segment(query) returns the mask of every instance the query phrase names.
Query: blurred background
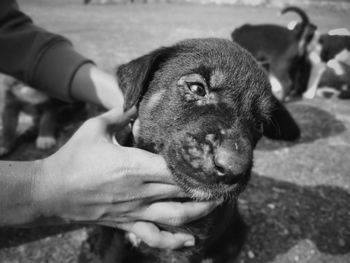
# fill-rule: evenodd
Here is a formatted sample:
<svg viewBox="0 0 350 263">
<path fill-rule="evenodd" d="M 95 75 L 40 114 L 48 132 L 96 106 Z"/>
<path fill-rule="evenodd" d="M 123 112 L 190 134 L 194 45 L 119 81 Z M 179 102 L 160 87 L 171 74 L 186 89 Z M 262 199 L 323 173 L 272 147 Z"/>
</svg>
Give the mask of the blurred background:
<svg viewBox="0 0 350 263">
<path fill-rule="evenodd" d="M 312 99 L 302 99 L 285 103 L 300 125 L 302 132 L 301 138 L 295 142 L 280 142 L 264 139 L 259 143 L 255 152 L 255 163 L 251 183 L 239 200 L 240 209 L 249 227 L 248 238 L 239 257 L 231 262 L 268 263 L 285 263 L 289 262 L 316 263 L 350 263 L 350 101 L 341 99 L 336 96 L 325 97 L 317 96 Z M 255 24 L 274 24 L 286 26 L 293 20 L 301 20 L 295 13 L 280 14 L 281 8 L 291 5 L 302 8 L 321 33 L 326 34 L 330 30 L 337 28 L 350 28 L 350 0 L 146 0 L 90 0 L 22 0 L 18 2 L 22 10 L 33 18 L 34 22 L 50 31 L 63 35 L 72 41 L 77 50 L 94 61 L 108 72 L 113 72 L 117 65 L 128 61 L 161 46 L 166 46 L 187 38 L 217 37 L 231 39 L 231 34 L 234 29 L 246 23 Z M 69 227 L 38 228 L 29 230 L 0 229 L 0 263 L 30 262 L 78 262 L 81 245 L 86 238 L 89 227 L 78 225 Z M 52 150 L 37 150 L 32 140 L 25 140 L 5 159 L 18 160 L 26 160 L 39 158 L 49 155 L 64 143 L 82 121 L 78 119 L 59 132 L 58 143 Z M 19 132 L 25 131 L 30 125 L 30 117 L 21 114 Z M 3 105 L 4 90 L 0 87 L 0 105 Z"/>
</svg>

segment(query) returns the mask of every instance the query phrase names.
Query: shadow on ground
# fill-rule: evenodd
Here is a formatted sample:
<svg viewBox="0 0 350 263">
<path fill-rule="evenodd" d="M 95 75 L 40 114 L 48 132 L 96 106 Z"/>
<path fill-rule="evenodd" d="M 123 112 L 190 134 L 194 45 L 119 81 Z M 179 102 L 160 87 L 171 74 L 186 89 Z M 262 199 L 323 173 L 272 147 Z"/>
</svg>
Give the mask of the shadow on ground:
<svg viewBox="0 0 350 263">
<path fill-rule="evenodd" d="M 71 225 L 69 226 L 61 226 L 43 227 L 27 228 L 29 229 L 22 228 L 18 229 L 14 228 L 0 228 L 0 249 L 18 246 L 26 243 L 42 239 L 59 234 L 75 230 L 84 227 L 80 225 Z"/>
<path fill-rule="evenodd" d="M 334 255 L 341 255 L 350 253 L 350 194 L 341 188 L 321 185 L 316 187 L 302 186 L 286 182 L 278 181 L 271 178 L 255 174 L 252 178 L 252 182 L 242 196 L 240 202 L 241 210 L 249 227 L 245 250 L 240 256 L 240 258 L 247 260 L 248 251 L 255 253 L 255 260 L 250 258 L 248 262 L 269 262 L 274 259 L 278 255 L 286 253 L 294 246 L 303 240 L 307 239 L 314 243 L 319 252 Z"/>
<path fill-rule="evenodd" d="M 280 148 L 289 147 L 304 143 L 311 143 L 319 139 L 325 138 L 337 135 L 347 130 L 342 122 L 336 119 L 336 117 L 326 111 L 314 106 L 297 103 L 292 103 L 288 104 L 288 108 L 299 125 L 301 132 L 301 138 L 293 142 L 275 141 L 264 138 L 258 143 L 257 149 L 262 150 L 275 150 Z"/>
</svg>

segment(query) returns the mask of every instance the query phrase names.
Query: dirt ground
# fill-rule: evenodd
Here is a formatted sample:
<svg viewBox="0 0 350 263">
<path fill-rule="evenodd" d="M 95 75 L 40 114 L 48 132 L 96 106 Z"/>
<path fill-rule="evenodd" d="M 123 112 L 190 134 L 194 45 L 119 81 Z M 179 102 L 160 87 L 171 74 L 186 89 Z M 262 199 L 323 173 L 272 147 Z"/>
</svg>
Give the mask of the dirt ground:
<svg viewBox="0 0 350 263">
<path fill-rule="evenodd" d="M 261 263 L 287 263 L 291 262 L 314 263 L 350 263 L 350 257 L 350 102 L 336 99 L 324 99 L 319 98 L 309 101 L 301 101 L 288 104 L 289 108 L 301 126 L 302 138 L 294 143 L 277 142 L 265 139 L 260 142 L 255 152 L 254 174 L 248 188 L 239 201 L 241 211 L 249 228 L 248 238 L 239 257 L 234 262 Z M 244 23 L 276 23 L 284 25 L 297 17 L 292 14 L 278 16 L 279 10 L 274 8 L 258 8 L 221 5 L 165 4 L 121 4 L 83 6 L 82 1 L 64 0 L 23 0 L 19 2 L 23 10 L 32 16 L 39 25 L 68 37 L 80 51 L 108 71 L 113 71 L 116 65 L 127 61 L 162 45 L 168 45 L 185 38 L 202 37 L 216 37 L 229 38 L 233 28 Z M 28 230 L 0 229 L 0 263 L 31 262 L 77 262 L 81 242 L 86 238 L 86 228 L 82 226 L 40 228 Z M 350 10 L 305 8 L 311 19 L 323 32 L 336 27 L 350 27 Z M 18 160 L 35 159 L 47 155 L 54 151 L 46 152 L 35 150 L 32 142 L 24 142 L 9 158 Z M 63 144 L 77 125 L 69 125 L 60 135 L 58 147 Z M 22 117 L 24 125 L 28 118 Z M 2 105 L 2 89 L 0 99 Z"/>
</svg>

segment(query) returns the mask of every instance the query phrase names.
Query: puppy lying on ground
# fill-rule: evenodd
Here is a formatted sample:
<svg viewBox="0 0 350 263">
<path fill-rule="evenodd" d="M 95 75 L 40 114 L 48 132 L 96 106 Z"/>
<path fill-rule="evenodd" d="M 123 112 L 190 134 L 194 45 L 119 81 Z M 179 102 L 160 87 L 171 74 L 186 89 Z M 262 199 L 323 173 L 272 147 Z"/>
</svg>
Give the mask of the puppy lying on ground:
<svg viewBox="0 0 350 263">
<path fill-rule="evenodd" d="M 327 34 L 321 34 L 317 32 L 314 35 L 308 47 L 308 63 L 309 70 L 304 72 L 304 78 L 308 80 L 308 84 L 306 89 L 300 91 L 299 93 L 304 93 L 303 97 L 311 99 L 316 95 L 317 89 L 319 87 L 327 87 L 331 88 L 331 92 L 338 94 L 338 98 L 346 99 L 350 98 L 350 79 L 349 75 L 350 69 L 350 32 L 344 28 L 339 30 L 332 30 Z"/>
<path fill-rule="evenodd" d="M 341 99 L 350 99 L 350 62 L 348 61 L 350 58 L 350 51 L 343 51 L 333 58 L 326 63 L 326 66 L 320 78 L 317 89 L 317 92 L 320 96 L 325 97 L 332 96 L 336 96 Z M 309 89 L 312 90 L 312 88 Z"/>
<path fill-rule="evenodd" d="M 273 90 L 275 94 L 281 101 L 285 101 L 288 96 L 293 96 L 292 91 L 299 88 L 295 85 L 301 85 L 298 81 L 299 68 L 303 63 L 305 59 L 306 47 L 311 38 L 312 33 L 316 30 L 315 25 L 311 24 L 308 17 L 304 11 L 296 7 L 288 7 L 282 10 L 282 14 L 289 12 L 296 12 L 302 19 L 298 26 L 293 31 L 283 26 L 271 24 L 251 25 L 246 24 L 234 30 L 231 35 L 232 39 L 253 54 L 253 56 L 265 66 L 270 76 Z"/>
<path fill-rule="evenodd" d="M 253 162 L 253 149 L 263 134 L 272 138 L 293 140 L 299 137 L 299 128 L 283 105 L 274 98 L 266 74 L 250 54 L 231 41 L 219 39 L 194 39 L 184 41 L 170 47 L 161 48 L 119 67 L 117 74 L 120 86 L 124 91 L 127 109 L 134 105 L 138 106 L 139 114 L 134 126 L 134 146 L 161 154 L 165 159 L 176 181 L 191 198 L 197 200 L 208 200 L 223 199 L 224 203 L 208 216 L 185 226 L 172 227 L 160 226 L 165 230 L 173 232 L 190 232 L 196 236 L 196 246 L 172 251 L 153 248 L 142 243 L 135 247 L 130 244 L 122 231 L 109 228 L 101 228 L 92 235 L 88 241 L 99 262 L 150 262 L 154 263 L 169 262 L 200 262 L 204 259 L 212 259 L 216 262 L 224 262 L 224 253 L 228 251 L 227 246 L 233 246 L 236 253 L 243 241 L 244 233 L 244 225 L 237 210 L 236 199 L 248 183 Z"/>
<path fill-rule="evenodd" d="M 67 103 L 54 99 L 50 98 L 45 94 L 34 89 L 11 77 L 5 77 L 4 81 L 5 91 L 4 106 L 2 114 L 2 139 L 0 145 L 0 156 L 4 156 L 13 150 L 16 145 L 17 133 L 16 133 L 20 112 L 24 112 L 32 116 L 34 120 L 34 126 L 38 127 L 38 135 L 36 139 L 36 147 L 39 149 L 48 149 L 52 147 L 56 144 L 56 138 L 55 134 L 57 126 L 58 116 L 61 115 L 61 120 L 73 117 L 67 112 L 62 112 L 68 110 L 73 113 L 84 108 L 84 104 L 80 103 Z"/>
</svg>

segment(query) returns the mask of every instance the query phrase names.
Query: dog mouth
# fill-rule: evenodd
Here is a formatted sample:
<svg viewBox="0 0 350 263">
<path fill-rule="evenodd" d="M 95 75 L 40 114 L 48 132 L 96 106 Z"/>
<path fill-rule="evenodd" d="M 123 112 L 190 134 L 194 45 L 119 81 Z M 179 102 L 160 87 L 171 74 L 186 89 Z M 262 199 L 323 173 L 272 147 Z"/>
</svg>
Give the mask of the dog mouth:
<svg viewBox="0 0 350 263">
<path fill-rule="evenodd" d="M 234 183 L 230 182 L 230 184 L 223 183 L 221 182 L 208 184 L 197 180 L 191 176 L 181 174 L 173 172 L 176 183 L 189 195 L 192 199 L 200 201 L 207 200 L 232 200 L 237 198 L 239 194 L 243 192 L 250 178 L 250 171 L 242 176 L 242 178 Z"/>
<path fill-rule="evenodd" d="M 193 136 L 186 136 L 184 141 L 179 145 L 173 144 L 168 148 L 168 152 L 165 154 L 165 158 L 176 182 L 194 199 L 199 200 L 204 200 L 231 199 L 235 198 L 244 190 L 246 185 L 250 178 L 250 173 L 252 165 L 252 158 L 249 147 L 248 151 L 239 148 L 243 148 L 242 143 L 238 147 L 238 143 L 230 139 L 220 140 L 215 139 L 216 135 L 210 134 L 205 136 L 203 140 L 194 138 Z"/>
<path fill-rule="evenodd" d="M 252 145 L 247 136 L 243 136 L 243 130 L 219 124 L 214 125 L 214 121 L 210 119 L 209 124 L 205 123 L 199 122 L 192 126 L 191 130 L 185 129 L 181 129 L 165 137 L 169 138 L 166 141 L 162 135 L 159 140 L 152 138 L 145 140 L 143 135 L 139 136 L 134 123 L 133 132 L 137 147 L 157 153 L 163 156 L 171 172 L 176 183 L 188 194 L 190 198 L 197 200 L 224 200 L 235 199 L 245 188 L 250 178 L 250 173 L 252 165 Z"/>
</svg>

